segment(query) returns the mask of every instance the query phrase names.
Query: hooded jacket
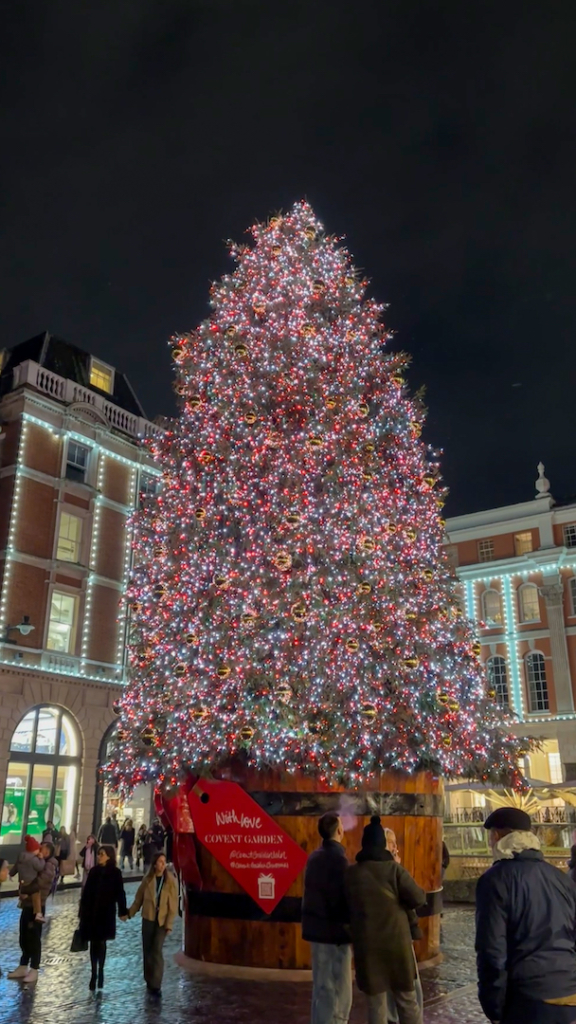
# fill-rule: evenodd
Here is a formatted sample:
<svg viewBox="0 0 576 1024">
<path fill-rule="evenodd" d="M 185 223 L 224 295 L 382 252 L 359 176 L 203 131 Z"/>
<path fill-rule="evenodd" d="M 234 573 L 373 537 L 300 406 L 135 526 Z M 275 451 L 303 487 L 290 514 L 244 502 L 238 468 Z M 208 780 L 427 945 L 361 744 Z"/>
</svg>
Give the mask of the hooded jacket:
<svg viewBox="0 0 576 1024">
<path fill-rule="evenodd" d="M 478 881 L 476 900 L 476 945 L 480 1003 L 487 1017 L 492 1020 L 502 1020 L 507 1001 L 513 1000 L 516 993 L 541 1002 L 576 995 L 576 886 L 569 877 L 545 861 L 540 850 L 532 848 L 521 848 L 524 844 L 513 841 L 518 850 L 514 853 L 508 836 L 497 845 L 504 848 L 496 851 L 497 860 Z"/>
</svg>

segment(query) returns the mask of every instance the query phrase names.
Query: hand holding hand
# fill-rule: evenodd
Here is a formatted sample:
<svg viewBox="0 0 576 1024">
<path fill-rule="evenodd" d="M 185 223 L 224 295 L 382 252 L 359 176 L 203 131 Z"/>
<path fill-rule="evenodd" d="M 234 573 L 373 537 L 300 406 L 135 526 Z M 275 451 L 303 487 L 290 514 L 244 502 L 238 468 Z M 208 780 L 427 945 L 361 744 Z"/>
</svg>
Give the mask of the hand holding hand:
<svg viewBox="0 0 576 1024">
<path fill-rule="evenodd" d="M 123 922 L 127 922 L 129 919 L 127 915 L 123 915 L 125 916 L 121 916 L 120 919 Z"/>
</svg>

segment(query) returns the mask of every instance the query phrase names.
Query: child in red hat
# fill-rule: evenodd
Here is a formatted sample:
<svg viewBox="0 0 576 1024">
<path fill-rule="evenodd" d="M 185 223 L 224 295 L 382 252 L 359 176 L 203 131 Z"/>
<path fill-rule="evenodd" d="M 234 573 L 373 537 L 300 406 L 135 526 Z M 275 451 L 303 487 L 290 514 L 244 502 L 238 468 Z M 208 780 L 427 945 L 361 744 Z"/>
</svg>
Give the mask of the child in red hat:
<svg viewBox="0 0 576 1024">
<path fill-rule="evenodd" d="M 45 922 L 42 912 L 38 878 L 39 874 L 44 871 L 46 864 L 45 860 L 38 856 L 40 849 L 40 843 L 32 836 L 26 834 L 24 842 L 25 849 L 21 851 L 10 872 L 11 877 L 18 873 L 20 886 L 26 885 L 26 895 L 31 896 L 32 905 L 36 921 Z"/>
</svg>

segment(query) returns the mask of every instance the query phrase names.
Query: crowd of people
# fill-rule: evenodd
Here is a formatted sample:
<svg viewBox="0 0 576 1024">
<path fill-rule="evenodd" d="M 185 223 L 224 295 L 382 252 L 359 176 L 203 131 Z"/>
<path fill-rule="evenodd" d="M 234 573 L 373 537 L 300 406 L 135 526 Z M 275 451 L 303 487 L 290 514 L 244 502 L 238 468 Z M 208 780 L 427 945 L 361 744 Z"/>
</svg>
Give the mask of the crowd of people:
<svg viewBox="0 0 576 1024">
<path fill-rule="evenodd" d="M 131 819 L 126 819 L 120 828 L 111 814 L 106 819 L 96 835 L 90 834 L 80 852 L 76 854 L 76 837 L 73 830 L 58 829 L 48 820 L 40 842 L 30 835 L 25 836 L 24 847 L 11 869 L 5 861 L 0 861 L 0 885 L 10 876 L 18 876 L 20 916 L 19 930 L 20 964 L 7 974 L 9 979 L 20 979 L 28 983 L 37 982 L 42 950 L 42 929 L 47 899 L 56 889 L 66 873 L 76 873 L 81 882 L 77 934 L 81 947 L 89 949 L 91 966 L 90 991 L 103 988 L 107 943 L 116 938 L 116 916 L 124 923 L 141 911 L 144 976 L 149 992 L 155 996 L 160 995 L 163 972 L 162 948 L 166 937 L 171 931 L 178 908 L 178 885 L 174 873 L 170 870 L 164 849 L 167 837 L 158 818 L 149 827 L 142 825 L 137 836 Z M 137 891 L 132 905 L 128 907 L 121 868 L 126 861 L 133 870 L 135 846 L 137 868 L 141 863 L 148 870 Z M 118 847 L 121 867 L 117 865 Z"/>
</svg>

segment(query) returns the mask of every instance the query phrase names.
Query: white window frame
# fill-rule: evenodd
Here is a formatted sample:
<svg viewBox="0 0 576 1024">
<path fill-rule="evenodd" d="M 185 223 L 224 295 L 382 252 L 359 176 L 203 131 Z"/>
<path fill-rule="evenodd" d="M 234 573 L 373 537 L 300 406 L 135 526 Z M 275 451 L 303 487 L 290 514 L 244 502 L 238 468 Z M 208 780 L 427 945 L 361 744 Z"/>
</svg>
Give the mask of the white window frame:
<svg viewBox="0 0 576 1024">
<path fill-rule="evenodd" d="M 68 438 L 65 454 L 64 465 L 64 478 L 73 483 L 88 484 L 93 454 L 93 450 L 90 445 L 84 443 L 72 438 Z M 75 445 L 80 448 L 85 449 L 87 453 L 86 462 L 84 469 L 84 475 L 83 479 L 71 477 L 68 477 L 67 472 L 69 465 L 75 466 L 75 463 L 70 463 L 70 445 Z"/>
<path fill-rule="evenodd" d="M 154 474 L 147 472 L 143 469 L 140 473 L 138 483 L 138 490 L 137 499 L 139 507 L 142 505 L 142 498 L 146 499 L 155 496 L 158 492 L 161 479 Z M 144 492 L 142 488 L 142 483 L 144 478 L 146 478 L 153 481 L 155 486 L 155 492 Z"/>
<path fill-rule="evenodd" d="M 521 557 L 533 551 L 533 536 L 532 531 L 521 531 L 514 534 L 514 541 L 515 557 Z M 524 550 L 518 550 L 524 544 L 529 542 L 530 546 Z"/>
<path fill-rule="evenodd" d="M 45 632 L 44 639 L 44 650 L 70 657 L 76 657 L 76 652 L 77 640 L 79 632 L 80 608 L 80 599 L 81 595 L 80 591 L 73 588 L 64 586 L 59 583 L 49 588 L 46 610 Z M 75 601 L 73 622 L 71 630 L 71 636 L 70 649 L 67 651 L 58 651 L 54 648 L 49 648 L 48 643 L 51 621 L 51 612 L 53 597 L 55 593 L 72 598 Z"/>
<path fill-rule="evenodd" d="M 60 509 L 57 521 L 57 526 L 55 538 L 55 545 L 54 556 L 55 560 L 65 562 L 70 565 L 78 565 L 82 563 L 82 554 L 84 546 L 84 537 L 86 516 L 81 514 L 77 514 L 75 506 L 68 505 Z M 80 524 L 80 534 L 78 542 L 77 559 L 66 558 L 58 554 L 61 534 L 62 521 L 64 516 L 78 520 Z M 80 512 L 84 510 L 77 510 Z"/>
<path fill-rule="evenodd" d="M 568 583 L 570 595 L 570 608 L 569 617 L 576 617 L 576 576 L 569 577 Z"/>
<path fill-rule="evenodd" d="M 503 655 L 496 654 L 489 657 L 485 664 L 487 679 L 491 686 L 496 692 L 496 700 L 499 707 L 510 709 L 510 691 L 508 679 L 508 668 L 506 660 Z M 493 670 L 497 661 L 500 669 L 503 665 L 503 672 L 494 673 Z M 499 699 L 503 694 L 505 689 L 506 700 Z"/>
<path fill-rule="evenodd" d="M 494 560 L 494 545 L 493 538 L 484 538 L 479 540 L 477 549 L 478 553 L 478 559 L 479 563 L 486 563 Z"/>
<path fill-rule="evenodd" d="M 519 587 L 517 592 L 518 610 L 519 622 L 522 624 L 532 623 L 541 621 L 540 602 L 538 587 L 534 584 L 529 582 L 523 584 Z M 537 618 L 532 617 L 528 618 L 524 616 L 523 599 L 523 594 L 529 590 L 532 590 L 536 592 L 538 610 L 538 614 Z"/>
<path fill-rule="evenodd" d="M 495 627 L 499 627 L 503 625 L 503 611 L 502 596 L 499 591 L 492 587 L 488 587 L 483 592 L 481 596 L 482 608 L 482 617 L 487 626 Z M 498 599 L 500 614 L 500 620 L 498 621 L 487 615 L 486 600 L 487 595 L 491 595 L 495 594 Z"/>
<path fill-rule="evenodd" d="M 551 785 L 564 783 L 561 756 L 559 752 L 553 752 L 547 754 L 550 779 Z"/>
<path fill-rule="evenodd" d="M 566 548 L 576 548 L 576 523 L 563 525 L 563 543 Z"/>
<path fill-rule="evenodd" d="M 115 368 L 111 366 L 104 361 L 91 356 L 89 373 L 90 387 L 98 388 L 98 390 L 111 396 L 114 394 L 115 376 Z M 93 370 L 97 371 L 101 369 L 110 373 L 110 391 L 104 388 L 101 388 L 92 382 L 92 374 Z"/>
<path fill-rule="evenodd" d="M 550 708 L 550 698 L 546 668 L 546 659 L 544 653 L 538 650 L 528 651 L 524 658 L 524 667 L 526 683 L 527 699 L 529 713 L 534 714 L 540 714 L 549 712 Z M 533 708 L 532 695 L 530 683 L 530 676 L 528 668 L 529 663 L 533 662 L 538 658 L 542 660 L 537 662 L 543 669 L 543 676 L 545 687 L 547 708 Z M 539 702 L 543 703 L 543 699 Z"/>
</svg>

